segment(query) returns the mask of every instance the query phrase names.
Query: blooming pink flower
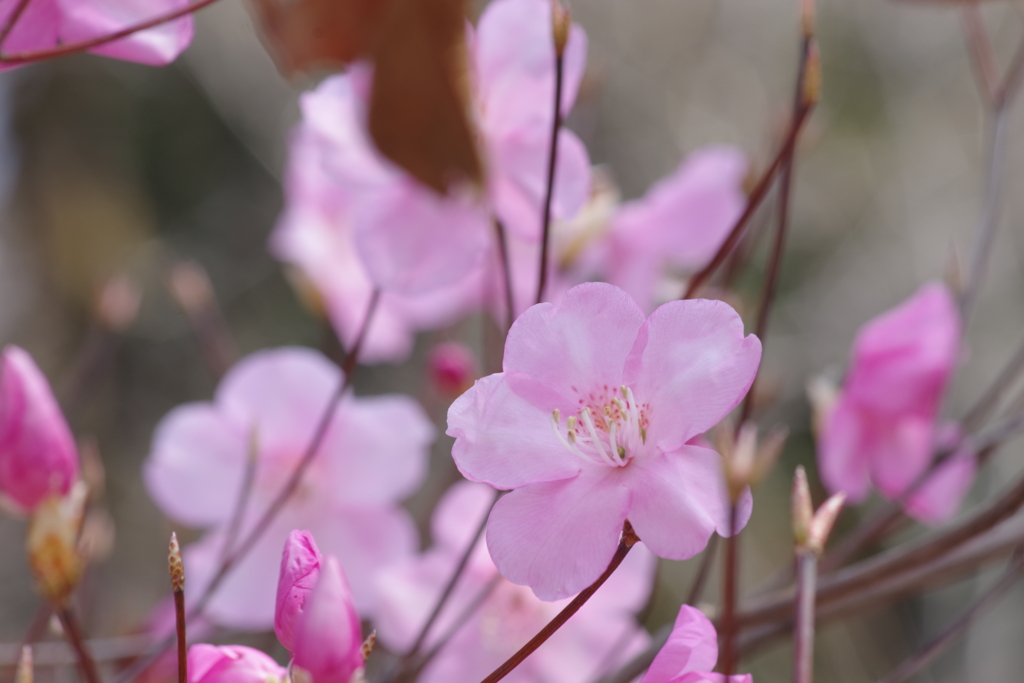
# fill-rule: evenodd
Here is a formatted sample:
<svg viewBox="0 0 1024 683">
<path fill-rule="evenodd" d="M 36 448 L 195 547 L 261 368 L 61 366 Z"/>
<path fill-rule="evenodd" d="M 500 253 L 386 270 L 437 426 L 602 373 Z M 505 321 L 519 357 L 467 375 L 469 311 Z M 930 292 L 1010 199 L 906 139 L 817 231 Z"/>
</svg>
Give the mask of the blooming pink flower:
<svg viewBox="0 0 1024 683">
<path fill-rule="evenodd" d="M 0 370 L 0 491 L 23 509 L 32 510 L 49 495 L 65 495 L 78 477 L 78 459 L 77 448 L 66 421 L 45 377 L 27 352 L 14 345 L 4 348 Z"/>
<path fill-rule="evenodd" d="M 420 683 L 443 683 L 481 680 L 523 645 L 566 605 L 569 599 L 543 603 L 530 590 L 500 578 L 483 542 L 477 545 L 464 572 L 423 646 L 429 652 L 461 619 L 461 615 L 487 590 L 487 596 L 421 674 Z M 642 546 L 636 546 L 604 586 L 544 645 L 506 678 L 511 683 L 558 681 L 562 683 L 583 683 L 622 664 L 647 646 L 650 637 L 632 616 L 644 605 L 652 588 L 655 557 Z M 432 520 L 434 546 L 421 555 L 384 569 L 377 580 L 382 595 L 376 621 L 382 642 L 399 652 L 410 648 L 494 498 L 494 491 L 483 485 L 463 481 L 451 488 L 438 505 Z"/>
<path fill-rule="evenodd" d="M 653 310 L 661 298 L 660 286 L 665 275 L 672 272 L 693 272 L 707 264 L 720 246 L 744 209 L 745 197 L 742 186 L 747 167 L 743 154 L 735 148 L 713 146 L 697 150 L 684 159 L 676 171 L 653 186 L 642 199 L 625 203 L 612 219 L 612 228 L 607 244 L 607 264 L 608 280 L 631 294 L 645 311 Z M 672 287 L 672 298 L 679 296 L 680 286 L 676 281 Z"/>
<path fill-rule="evenodd" d="M 195 644 L 188 649 L 188 683 L 285 683 L 288 679 L 287 671 L 266 654 L 252 648 L 237 645 L 217 646 L 206 644 Z"/>
<path fill-rule="evenodd" d="M 442 394 L 449 397 L 458 396 L 469 388 L 478 375 L 477 370 L 477 363 L 474 355 L 466 346 L 456 342 L 445 342 L 434 347 L 429 354 L 427 360 L 427 372 L 432 385 Z"/>
<path fill-rule="evenodd" d="M 361 624 L 352 602 L 352 592 L 336 558 L 329 556 L 323 564 L 315 586 L 296 625 L 292 648 L 294 665 L 309 673 L 313 683 L 349 683 L 355 681 L 354 676 L 363 669 L 364 659 L 362 648 Z"/>
<path fill-rule="evenodd" d="M 753 683 L 750 674 L 727 676 L 716 673 L 709 673 L 715 666 L 718 656 L 717 635 L 713 625 L 700 611 L 687 605 L 683 605 L 667 642 L 656 656 L 640 683 Z"/>
<path fill-rule="evenodd" d="M 285 348 L 254 353 L 229 370 L 217 390 L 214 401 L 178 406 L 159 423 L 143 474 L 148 491 L 164 513 L 180 523 L 210 529 L 200 542 L 186 549 L 185 565 L 192 594 L 199 594 L 218 567 L 250 457 L 255 457 L 255 475 L 239 538 L 245 537 L 287 480 L 306 451 L 329 400 L 342 381 L 340 371 L 318 352 L 300 348 Z M 424 477 L 427 451 L 435 430 L 414 400 L 402 396 L 354 397 L 350 394 L 341 401 L 311 466 L 281 512 L 213 598 L 206 611 L 214 622 L 240 628 L 267 628 L 273 623 L 281 550 L 292 529 L 310 529 L 323 551 L 345 559 L 361 611 L 372 609 L 374 575 L 380 566 L 415 552 L 417 537 L 410 517 L 396 502 L 412 493 Z"/>
<path fill-rule="evenodd" d="M 290 651 L 294 651 L 294 634 L 297 623 L 304 611 L 307 601 L 319 578 L 322 557 L 311 534 L 307 531 L 294 530 L 290 533 L 282 554 L 278 584 L 274 624 L 275 633 L 284 647 Z"/>
<path fill-rule="evenodd" d="M 3 44 L 3 51 L 8 54 L 49 49 L 61 45 L 105 36 L 188 5 L 188 0 L 31 0 Z M 119 59 L 153 65 L 163 65 L 171 62 L 190 44 L 193 34 L 193 21 L 190 14 L 181 18 L 90 49 L 89 52 Z M 6 23 L 21 0 L 0 0 L 0 23 Z"/>
<path fill-rule="evenodd" d="M 543 600 L 570 596 L 594 581 L 609 564 L 626 519 L 649 549 L 663 558 L 684 559 L 701 552 L 713 532 L 728 533 L 728 506 L 719 454 L 686 442 L 714 426 L 738 404 L 751 385 L 760 360 L 760 343 L 754 336 L 744 337 L 741 319 L 726 303 L 704 300 L 676 301 L 661 306 L 648 319 L 627 293 L 611 285 L 590 282 L 571 289 L 557 307 L 548 303 L 531 307 L 513 324 L 507 339 L 502 373 L 486 376 L 449 408 L 447 433 L 456 439 L 452 454 L 461 472 L 469 479 L 514 491 L 497 502 L 488 522 L 487 540 L 490 553 L 503 577 L 529 587 Z M 747 500 L 741 513 L 741 528 L 750 510 Z"/>
<path fill-rule="evenodd" d="M 831 492 L 844 491 L 853 502 L 866 498 L 871 482 L 887 497 L 898 497 L 926 471 L 933 459 L 937 416 L 946 383 L 957 360 L 961 325 L 954 300 L 944 285 L 931 282 L 904 303 L 864 325 L 853 344 L 851 364 L 842 391 L 826 421 L 819 443 L 818 455 L 822 481 Z M 965 468 L 955 458 L 933 489 L 940 497 L 958 490 L 961 497 L 966 490 L 964 477 L 971 477 L 972 466 Z M 959 500 L 952 506 L 943 506 L 951 515 Z"/>
</svg>

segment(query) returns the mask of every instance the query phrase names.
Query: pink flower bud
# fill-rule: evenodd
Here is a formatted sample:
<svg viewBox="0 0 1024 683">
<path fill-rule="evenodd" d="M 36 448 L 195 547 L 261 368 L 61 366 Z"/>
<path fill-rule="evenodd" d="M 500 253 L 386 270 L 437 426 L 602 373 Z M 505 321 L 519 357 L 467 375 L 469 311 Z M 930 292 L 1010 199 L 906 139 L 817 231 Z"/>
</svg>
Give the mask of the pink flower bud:
<svg viewBox="0 0 1024 683">
<path fill-rule="evenodd" d="M 78 456 L 74 440 L 46 379 L 27 352 L 16 346 L 7 346 L 3 352 L 0 368 L 0 490 L 26 510 L 31 510 L 50 494 L 65 495 L 78 476 Z"/>
<path fill-rule="evenodd" d="M 308 597 L 318 582 L 322 557 L 310 532 L 306 531 L 294 530 L 290 534 L 286 542 L 282 556 L 277 594 L 274 628 L 280 642 L 290 651 L 294 651 L 294 636 L 297 623 L 303 613 Z"/>
<path fill-rule="evenodd" d="M 294 632 L 293 664 L 308 674 L 314 683 L 351 683 L 364 664 L 362 649 L 361 624 L 352 602 L 351 590 L 336 557 L 329 556 L 321 566 L 320 576 Z"/>
<path fill-rule="evenodd" d="M 427 365 L 430 380 L 433 386 L 443 395 L 453 397 L 459 396 L 471 387 L 478 375 L 476 360 L 471 351 L 462 344 L 454 342 L 447 342 L 435 346 L 431 351 L 428 358 Z"/>
<path fill-rule="evenodd" d="M 188 651 L 188 683 L 284 683 L 287 679 L 287 671 L 276 663 L 272 658 L 260 651 L 244 646 L 217 646 L 206 644 L 195 644 Z"/>
</svg>

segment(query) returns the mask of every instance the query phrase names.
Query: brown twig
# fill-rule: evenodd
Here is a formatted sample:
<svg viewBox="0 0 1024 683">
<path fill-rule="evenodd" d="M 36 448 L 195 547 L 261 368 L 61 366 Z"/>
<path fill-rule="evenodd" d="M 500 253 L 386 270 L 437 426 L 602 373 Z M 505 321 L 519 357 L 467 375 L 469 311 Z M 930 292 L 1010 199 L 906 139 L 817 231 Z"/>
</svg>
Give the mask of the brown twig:
<svg viewBox="0 0 1024 683">
<path fill-rule="evenodd" d="M 737 521 L 738 511 L 738 503 L 732 500 L 729 511 L 729 526 L 730 534 L 725 540 L 725 551 L 724 555 L 722 617 L 720 624 L 720 637 L 722 642 L 721 655 L 721 671 L 727 678 L 734 672 L 736 663 L 735 654 L 736 624 L 735 620 L 738 573 L 738 525 Z"/>
<path fill-rule="evenodd" d="M 692 606 L 696 606 L 703 594 L 710 574 L 710 568 L 714 560 L 719 540 L 718 535 L 713 535 L 704 550 L 698 570 L 692 584 L 685 603 Z"/>
<path fill-rule="evenodd" d="M 503 323 L 503 330 L 506 334 L 515 318 L 515 300 L 507 239 L 507 230 L 501 221 L 495 219 L 494 224 L 500 261 L 503 275 L 503 283 L 506 313 Z"/>
<path fill-rule="evenodd" d="M 255 427 L 250 438 L 250 446 L 242 483 L 228 527 L 221 553 L 220 561 L 223 562 L 233 552 L 251 496 L 259 459 L 259 436 Z"/>
<path fill-rule="evenodd" d="M 606 581 L 622 562 L 638 539 L 627 520 L 624 526 L 620 542 L 607 568 L 595 582 L 581 592 L 533 638 L 510 658 L 480 683 L 496 683 L 504 678 L 545 642 L 571 617 L 575 614 Z"/>
<path fill-rule="evenodd" d="M 795 615 L 794 642 L 794 683 L 813 683 L 813 658 L 815 627 L 815 604 L 817 569 L 817 555 L 808 549 L 798 549 L 797 554 L 797 593 Z"/>
<path fill-rule="evenodd" d="M 187 638 L 184 589 L 185 577 L 181 552 L 176 533 L 172 531 L 169 547 L 168 564 L 175 610 L 177 649 L 178 683 L 188 683 L 187 662 Z"/>
<path fill-rule="evenodd" d="M 544 299 L 549 259 L 550 242 L 551 212 L 556 171 L 558 139 L 562 125 L 563 116 L 561 103 L 562 97 L 564 69 L 564 52 L 556 47 L 555 56 L 554 114 L 548 159 L 547 182 L 542 217 L 542 228 L 541 247 L 537 291 L 535 303 L 541 303 Z"/>
<path fill-rule="evenodd" d="M 84 680 L 88 683 L 102 683 L 97 667 L 85 644 L 81 631 L 73 614 L 67 606 L 56 607 L 56 612 L 63 628 L 65 637 L 68 643 L 76 653 L 78 664 Z"/>
</svg>

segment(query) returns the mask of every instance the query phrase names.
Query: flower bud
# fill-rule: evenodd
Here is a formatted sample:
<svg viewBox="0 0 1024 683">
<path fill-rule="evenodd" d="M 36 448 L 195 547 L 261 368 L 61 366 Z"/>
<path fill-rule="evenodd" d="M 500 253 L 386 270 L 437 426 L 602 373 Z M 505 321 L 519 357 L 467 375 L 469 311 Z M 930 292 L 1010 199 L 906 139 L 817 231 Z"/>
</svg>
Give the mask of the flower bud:
<svg viewBox="0 0 1024 683">
<path fill-rule="evenodd" d="M 806 547 L 810 535 L 813 516 L 813 507 L 806 473 L 803 466 L 798 466 L 795 473 L 791 501 L 793 530 L 796 547 Z"/>
<path fill-rule="evenodd" d="M 76 446 L 66 422 L 46 379 L 27 352 L 16 346 L 8 346 L 4 350 L 0 364 L 0 490 L 24 510 L 32 510 L 47 496 L 64 496 L 78 477 L 78 459 Z"/>
<path fill-rule="evenodd" d="M 808 548 L 816 554 L 820 555 L 823 551 L 834 524 L 844 504 L 846 497 L 846 493 L 840 492 L 830 497 L 818 510 L 811 521 L 807 543 Z"/>
<path fill-rule="evenodd" d="M 295 629 L 293 655 L 293 667 L 300 669 L 315 683 L 351 683 L 360 679 L 365 661 L 362 652 L 361 623 L 352 603 L 351 590 L 336 558 L 329 556 L 321 566 L 320 576 Z"/>
<path fill-rule="evenodd" d="M 188 683 L 285 683 L 287 679 L 287 671 L 276 663 L 272 658 L 260 651 L 244 646 L 217 646 L 206 644 L 195 644 L 188 651 Z"/>
<path fill-rule="evenodd" d="M 109 279 L 102 288 L 95 303 L 97 321 L 105 328 L 115 332 L 122 332 L 128 329 L 136 320 L 142 299 L 142 292 L 133 280 L 125 275 L 118 275 Z"/>
<path fill-rule="evenodd" d="M 41 592 L 48 600 L 58 605 L 64 604 L 79 580 L 85 562 L 77 546 L 87 495 L 85 484 L 79 481 L 65 497 L 49 496 L 36 506 L 30 519 L 27 536 L 27 548 L 29 563 Z"/>
<path fill-rule="evenodd" d="M 552 0 L 552 19 L 553 37 L 556 54 L 560 56 L 564 54 L 565 48 L 569 39 L 572 24 L 571 13 L 568 7 L 562 4 L 561 0 Z"/>
<path fill-rule="evenodd" d="M 286 542 L 282 556 L 277 593 L 274 626 L 275 632 L 282 645 L 290 651 L 294 651 L 294 635 L 297 624 L 303 613 L 310 594 L 316 585 L 319 577 L 322 557 L 311 534 L 307 531 L 294 530 L 290 534 Z"/>
<path fill-rule="evenodd" d="M 454 398 L 460 395 L 470 388 L 478 375 L 476 360 L 471 351 L 462 344 L 454 342 L 447 342 L 435 346 L 431 351 L 427 360 L 428 375 L 431 383 L 438 391 L 443 396 Z"/>
</svg>

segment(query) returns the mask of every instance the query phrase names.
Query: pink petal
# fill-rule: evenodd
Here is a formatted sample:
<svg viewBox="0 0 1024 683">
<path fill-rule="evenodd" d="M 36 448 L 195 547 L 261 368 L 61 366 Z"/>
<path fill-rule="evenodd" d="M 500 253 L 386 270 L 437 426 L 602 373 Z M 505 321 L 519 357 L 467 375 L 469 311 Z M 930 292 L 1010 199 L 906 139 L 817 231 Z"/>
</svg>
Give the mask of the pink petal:
<svg viewBox="0 0 1024 683">
<path fill-rule="evenodd" d="M 235 645 L 219 646 L 204 644 L 195 644 L 188 649 L 188 683 L 264 683 L 287 680 L 288 672 L 265 653 L 248 647 Z"/>
<path fill-rule="evenodd" d="M 639 683 L 668 683 L 675 680 L 678 676 L 692 672 L 708 671 L 714 668 L 718 656 L 717 635 L 714 627 L 704 614 L 689 605 L 682 605 L 669 638 L 665 645 L 656 656 L 647 672 Z"/>
<path fill-rule="evenodd" d="M 937 468 L 916 493 L 911 496 L 904 506 L 907 513 L 919 521 L 928 524 L 939 524 L 951 518 L 959 509 L 964 497 L 970 489 L 976 473 L 977 461 L 973 452 L 968 448 L 955 454 Z"/>
<path fill-rule="evenodd" d="M 294 651 L 294 636 L 297 624 L 304 611 L 310 596 L 319 579 L 322 557 L 311 534 L 307 531 L 296 530 L 289 535 L 282 554 L 277 591 L 274 624 L 275 633 L 283 646 L 290 651 Z"/>
<path fill-rule="evenodd" d="M 827 420 L 823 435 L 819 436 L 818 453 L 818 465 L 822 482 L 831 493 L 845 492 L 850 503 L 858 503 L 866 498 L 869 488 L 869 473 L 870 461 L 865 457 L 866 443 L 862 421 L 856 409 L 844 397 L 840 398 Z"/>
<path fill-rule="evenodd" d="M 485 483 L 500 489 L 510 489 L 541 481 L 553 481 L 573 477 L 580 471 L 583 461 L 559 443 L 551 423 L 551 415 L 529 403 L 511 390 L 503 372 L 479 379 L 472 388 L 453 402 L 448 413 L 448 435 L 456 439 L 452 449 L 452 455 L 460 471 L 470 480 Z"/>
<path fill-rule="evenodd" d="M 58 44 L 61 19 L 60 9 L 56 0 L 33 0 L 27 6 L 9 34 L 3 45 L 6 54 L 40 50 L 50 48 Z M 1 0 L 0 5 L 0 21 L 6 24 L 16 7 L 20 4 L 20 0 Z"/>
<path fill-rule="evenodd" d="M 724 536 L 729 535 L 729 504 L 722 471 L 721 457 L 713 451 L 695 446 L 685 446 L 674 452 L 653 456 L 639 456 L 625 468 L 632 496 L 627 516 L 638 536 L 651 551 L 661 557 L 677 560 L 687 559 L 701 552 L 706 546 L 711 534 L 717 531 Z M 739 528 L 746 524 L 742 514 L 737 521 Z M 743 512 L 749 516 L 749 507 Z"/>
<path fill-rule="evenodd" d="M 431 519 L 431 530 L 436 545 L 461 553 L 468 545 L 496 499 L 496 491 L 485 485 L 462 481 L 455 484 L 447 491 L 438 504 Z"/>
<path fill-rule="evenodd" d="M 360 620 L 352 604 L 352 591 L 336 558 L 328 557 L 322 567 L 319 578 L 296 628 L 293 665 L 305 669 L 317 683 L 350 683 L 354 673 L 363 666 L 364 660 L 361 651 L 362 636 Z"/>
<path fill-rule="evenodd" d="M 531 307 L 516 320 L 509 331 L 504 356 L 504 370 L 521 373 L 552 389 L 575 407 L 575 399 L 602 387 L 616 388 L 623 384 L 623 367 L 644 323 L 644 314 L 624 291 L 604 283 L 585 283 L 568 291 L 558 306 L 542 304 Z"/>
<path fill-rule="evenodd" d="M 226 421 L 216 408 L 207 403 L 193 403 L 179 406 L 162 419 L 155 430 L 151 454 L 143 466 L 143 479 L 149 494 L 164 514 L 181 523 L 196 527 L 225 523 L 231 517 L 242 483 L 249 445 L 249 436 Z"/>
<path fill-rule="evenodd" d="M 57 0 L 63 15 L 61 35 L 63 42 L 75 42 L 110 34 L 127 27 L 187 6 L 188 0 L 107 0 L 88 2 L 77 0 Z M 89 50 L 96 54 L 157 66 L 171 63 L 190 44 L 194 29 L 191 14 L 181 18 L 144 31 L 136 32 L 130 36 Z"/>
<path fill-rule="evenodd" d="M 618 470 L 603 468 L 583 471 L 575 479 L 535 484 L 518 489 L 499 500 L 491 513 L 486 535 L 488 548 L 500 574 L 514 583 L 529 586 L 541 600 L 553 600 L 569 597 L 594 582 L 607 567 L 615 551 L 629 505 L 630 491 L 618 482 Z"/>
<path fill-rule="evenodd" d="M 649 403 L 648 443 L 653 442 L 664 452 L 675 450 L 691 438 L 709 430 L 737 406 L 749 389 L 757 372 L 761 354 L 761 342 L 753 335 L 744 337 L 743 323 L 739 316 L 727 303 L 708 300 L 672 301 L 659 307 L 646 322 L 630 355 L 626 381 L 640 400 Z"/>
<path fill-rule="evenodd" d="M 923 474 L 933 458 L 933 421 L 911 416 L 882 425 L 872 425 L 866 428 L 873 429 L 869 448 L 860 456 L 869 458 L 872 480 L 881 492 L 888 497 L 898 497 Z"/>
</svg>

